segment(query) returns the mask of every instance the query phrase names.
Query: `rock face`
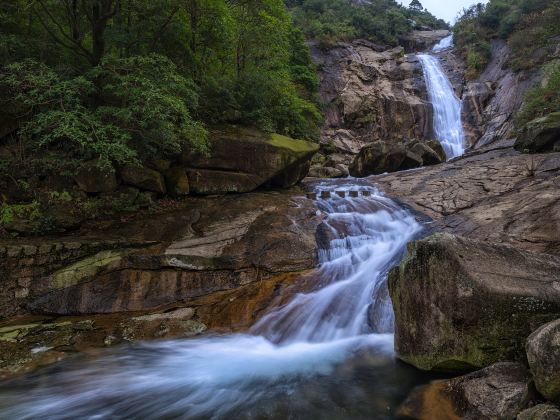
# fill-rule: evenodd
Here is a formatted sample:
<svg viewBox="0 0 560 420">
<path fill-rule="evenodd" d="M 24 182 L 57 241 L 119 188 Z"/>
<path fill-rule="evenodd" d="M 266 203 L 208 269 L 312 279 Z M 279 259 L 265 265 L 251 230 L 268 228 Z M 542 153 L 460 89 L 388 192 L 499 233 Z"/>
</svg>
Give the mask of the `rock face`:
<svg viewBox="0 0 560 420">
<path fill-rule="evenodd" d="M 560 153 L 551 153 L 540 155 L 529 155 L 517 153 L 511 148 L 497 148 L 493 150 L 479 150 L 448 164 L 421 168 L 413 172 L 400 172 L 371 178 L 388 196 L 397 199 L 432 218 L 440 228 L 449 232 L 475 239 L 497 243 L 509 243 L 523 249 L 560 255 L 560 197 L 558 193 L 560 169 Z"/>
<path fill-rule="evenodd" d="M 521 107 L 527 90 L 534 86 L 539 78 L 538 71 L 524 71 L 518 72 L 509 68 L 508 64 L 511 54 L 510 48 L 504 40 L 493 40 L 491 44 L 491 60 L 484 72 L 474 81 L 468 84 L 465 93 L 464 100 L 463 119 L 465 123 L 465 129 L 469 143 L 477 149 L 502 140 L 514 137 L 513 126 L 513 115 Z"/>
<path fill-rule="evenodd" d="M 517 151 L 535 153 L 551 151 L 560 151 L 560 112 L 555 112 L 541 118 L 531 121 L 523 130 L 518 137 L 514 147 Z"/>
<path fill-rule="evenodd" d="M 542 326 L 529 336 L 527 343 L 527 357 L 537 390 L 545 397 L 550 400 L 560 403 L 560 319 Z M 557 286 L 560 288 L 560 281 Z"/>
<path fill-rule="evenodd" d="M 10 303 L 0 307 L 0 316 L 26 312 L 71 315 L 136 311 L 150 311 L 215 293 L 239 289 L 250 284 L 258 290 L 258 284 L 272 278 L 314 268 L 316 263 L 316 248 L 315 233 L 321 219 L 316 213 L 313 201 L 303 198 L 291 199 L 291 195 L 302 191 L 278 193 L 252 193 L 241 196 L 226 196 L 218 198 L 200 198 L 186 202 L 183 207 L 156 217 L 143 217 L 137 223 L 111 230 L 111 234 L 137 241 L 138 247 L 131 244 L 120 247 L 116 244 L 110 249 L 92 252 L 77 244 L 85 252 L 71 256 L 66 264 L 62 262 L 40 265 L 43 260 L 36 247 L 10 250 L 12 257 L 0 262 L 0 279 L 5 269 L 5 291 L 0 303 Z M 6 255 L 6 250 L 0 247 L 0 256 Z M 20 257 L 28 251 L 27 262 Z M 53 250 L 52 246 L 44 250 L 47 254 Z M 14 300 L 14 291 L 19 298 Z"/>
<path fill-rule="evenodd" d="M 392 143 L 381 141 L 377 141 L 363 147 L 353 161 L 349 168 L 349 174 L 355 177 L 360 177 L 417 168 L 426 165 L 431 165 L 443 162 L 437 152 L 430 148 L 426 143 L 414 142 L 406 144 L 402 143 Z"/>
<path fill-rule="evenodd" d="M 513 420 L 520 411 L 527 407 L 531 397 L 529 384 L 530 378 L 526 369 L 521 363 L 498 363 L 482 370 L 448 381 L 444 389 L 457 407 L 461 419 L 488 419 Z"/>
<path fill-rule="evenodd" d="M 560 410 L 558 407 L 548 404 L 540 404 L 528 409 L 523 411 L 517 416 L 517 420 L 560 420 Z"/>
<path fill-rule="evenodd" d="M 421 369 L 461 370 L 483 367 L 500 360 L 523 360 L 525 340 L 536 327 L 560 316 L 560 257 L 521 251 L 506 245 L 495 245 L 466 239 L 447 234 L 436 234 L 426 239 L 410 243 L 407 255 L 401 265 L 389 274 L 389 288 L 396 316 L 395 348 L 399 358 Z"/>
<path fill-rule="evenodd" d="M 192 152 L 185 153 L 182 157 L 182 164 L 186 167 L 191 191 L 196 194 L 213 194 L 233 192 L 241 193 L 252 191 L 261 186 L 265 185 L 284 188 L 294 185 L 307 175 L 312 157 L 318 150 L 318 145 L 306 141 L 293 139 L 275 134 L 271 135 L 252 129 L 236 127 L 226 127 L 212 131 L 210 137 L 211 149 L 209 155 L 205 155 Z"/>
<path fill-rule="evenodd" d="M 321 143 L 334 149 L 339 152 L 357 154 L 365 144 L 378 140 L 393 141 L 419 139 L 429 139 L 432 134 L 432 107 L 425 97 L 426 91 L 420 63 L 414 55 L 406 56 L 402 47 L 390 48 L 379 46 L 363 40 L 358 40 L 351 43 L 338 43 L 332 48 L 326 49 L 318 44 L 311 44 L 311 53 L 319 69 L 321 100 L 327 104 L 325 121 L 322 128 Z"/>
</svg>

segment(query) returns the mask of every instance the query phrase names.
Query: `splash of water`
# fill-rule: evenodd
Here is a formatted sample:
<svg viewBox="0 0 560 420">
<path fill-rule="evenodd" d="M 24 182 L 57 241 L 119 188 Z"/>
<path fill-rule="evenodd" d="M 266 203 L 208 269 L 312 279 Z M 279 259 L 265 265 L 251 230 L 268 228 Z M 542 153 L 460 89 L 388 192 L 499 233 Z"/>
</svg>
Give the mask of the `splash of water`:
<svg viewBox="0 0 560 420">
<path fill-rule="evenodd" d="M 109 351 L 104 356 L 90 361 L 79 359 L 37 381 L 32 378 L 11 384 L 0 391 L 0 417 L 8 419 L 121 418 L 250 418 L 262 416 L 267 409 L 277 414 L 274 408 L 282 398 L 286 398 L 292 414 L 302 403 L 301 412 L 309 412 L 311 397 L 300 399 L 292 398 L 295 393 L 308 392 L 313 381 L 330 383 L 328 377 L 344 377 L 344 370 L 336 371 L 360 352 L 368 352 L 370 361 L 384 367 L 392 357 L 393 341 L 392 329 L 393 316 L 386 285 L 387 271 L 402 255 L 405 244 L 422 229 L 410 214 L 370 187 L 371 197 L 345 198 L 336 197 L 319 201 L 319 207 L 327 216 L 321 230 L 323 247 L 319 254 L 321 264 L 310 289 L 297 295 L 285 305 L 271 309 L 247 334 L 202 337 L 198 339 L 145 343 Z M 325 188 L 332 189 L 332 184 L 326 183 L 318 186 L 318 192 Z M 336 185 L 337 190 L 353 188 L 349 185 Z M 333 404 L 320 399 L 322 404 Z M 350 414 L 346 410 L 341 418 Z"/>
<path fill-rule="evenodd" d="M 464 153 L 465 147 L 465 137 L 461 117 L 461 111 L 462 105 L 460 100 L 456 96 L 449 80 L 445 74 L 438 59 L 432 55 L 422 54 L 417 56 L 421 61 L 426 82 L 430 101 L 433 106 L 434 114 L 433 119 L 436 138 L 440 141 L 446 153 L 448 159 L 460 156 Z"/>
</svg>

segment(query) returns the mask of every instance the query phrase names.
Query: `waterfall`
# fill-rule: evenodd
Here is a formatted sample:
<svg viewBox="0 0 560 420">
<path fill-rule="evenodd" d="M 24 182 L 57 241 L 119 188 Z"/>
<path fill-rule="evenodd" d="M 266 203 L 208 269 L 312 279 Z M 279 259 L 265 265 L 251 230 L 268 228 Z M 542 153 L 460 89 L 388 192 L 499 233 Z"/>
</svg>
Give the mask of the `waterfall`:
<svg viewBox="0 0 560 420">
<path fill-rule="evenodd" d="M 350 418 L 386 418 L 388 402 L 383 397 L 396 399 L 395 392 L 408 381 L 393 359 L 393 314 L 386 283 L 388 270 L 402 257 L 406 243 L 420 232 L 421 228 L 412 215 L 371 187 L 362 187 L 372 192 L 370 197 L 335 197 L 318 201 L 318 207 L 326 216 L 320 231 L 319 267 L 306 281 L 307 286 L 287 303 L 269 310 L 246 334 L 210 335 L 201 338 L 144 343 L 108 350 L 100 357 L 90 360 L 76 359 L 38 379 L 28 378 L 0 389 L 0 417 L 7 419 L 96 418 L 267 418 L 271 417 Z M 355 185 L 326 181 L 317 186 L 316 191 L 356 189 Z M 374 398 L 367 398 L 364 389 L 375 387 Z M 367 405 L 367 412 L 355 411 Z"/>
<path fill-rule="evenodd" d="M 453 34 L 452 34 L 447 37 L 444 38 L 433 47 L 432 51 L 437 52 L 439 52 L 453 47 Z"/>
<path fill-rule="evenodd" d="M 460 156 L 464 153 L 465 145 L 464 146 L 465 138 L 461 117 L 461 111 L 462 105 L 460 100 L 456 96 L 449 80 L 446 76 L 437 57 L 425 54 L 417 55 L 421 62 L 426 82 L 430 101 L 432 103 L 434 114 L 433 119 L 435 135 L 442 145 L 449 159 Z"/>
</svg>

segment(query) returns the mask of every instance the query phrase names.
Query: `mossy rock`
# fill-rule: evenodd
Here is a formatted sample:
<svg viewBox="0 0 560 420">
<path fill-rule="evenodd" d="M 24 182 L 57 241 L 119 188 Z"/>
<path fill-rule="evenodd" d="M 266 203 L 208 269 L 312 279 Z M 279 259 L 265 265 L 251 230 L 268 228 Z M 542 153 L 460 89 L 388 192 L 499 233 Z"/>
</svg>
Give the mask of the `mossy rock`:
<svg viewBox="0 0 560 420">
<path fill-rule="evenodd" d="M 551 151 L 560 151 L 560 112 L 554 112 L 530 122 L 525 126 L 519 135 L 514 146 L 516 150 L 526 153 L 535 153 Z"/>
<path fill-rule="evenodd" d="M 560 280 L 560 257 L 521 251 L 506 245 L 496 245 L 466 239 L 447 234 L 436 234 L 426 239 L 409 243 L 407 255 L 400 266 L 391 271 L 389 278 L 389 287 L 396 318 L 395 348 L 399 358 L 423 370 L 461 371 L 484 367 L 498 361 L 521 360 L 525 358 L 525 340 L 536 327 L 560 316 L 560 291 L 556 286 Z"/>
</svg>

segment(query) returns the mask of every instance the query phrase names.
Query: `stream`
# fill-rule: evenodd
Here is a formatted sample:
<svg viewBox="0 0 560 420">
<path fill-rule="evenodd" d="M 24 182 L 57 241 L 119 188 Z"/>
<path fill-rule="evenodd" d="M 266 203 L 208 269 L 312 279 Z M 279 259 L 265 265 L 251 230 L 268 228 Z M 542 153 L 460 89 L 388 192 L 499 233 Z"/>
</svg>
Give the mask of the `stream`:
<svg viewBox="0 0 560 420">
<path fill-rule="evenodd" d="M 312 276 L 302 280 L 301 289 L 285 304 L 271 308 L 244 334 L 213 335 L 209 334 L 190 339 L 140 343 L 104 350 L 94 355 L 80 354 L 29 375 L 0 384 L 0 419 L 205 419 L 209 418 L 262 419 L 308 418 L 335 419 L 390 419 L 395 417 L 395 410 L 414 386 L 428 381 L 430 376 L 398 362 L 393 351 L 394 316 L 387 288 L 387 272 L 402 259 L 406 243 L 422 235 L 423 228 L 411 213 L 381 193 L 367 181 L 347 179 L 322 181 L 313 186 L 319 197 L 322 191 L 347 191 L 345 198 L 334 194 L 330 198 L 317 200 L 318 211 L 324 214 L 324 222 L 318 235 L 319 265 Z M 419 55 L 426 76 L 430 99 L 433 103 L 435 132 L 450 158 L 463 154 L 463 135 L 460 117 L 460 104 L 437 59 L 430 55 Z M 348 192 L 357 189 L 369 191 L 369 196 L 350 197 Z"/>
</svg>

